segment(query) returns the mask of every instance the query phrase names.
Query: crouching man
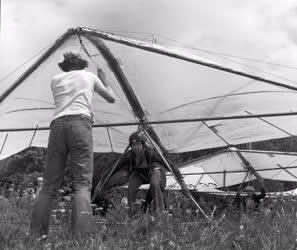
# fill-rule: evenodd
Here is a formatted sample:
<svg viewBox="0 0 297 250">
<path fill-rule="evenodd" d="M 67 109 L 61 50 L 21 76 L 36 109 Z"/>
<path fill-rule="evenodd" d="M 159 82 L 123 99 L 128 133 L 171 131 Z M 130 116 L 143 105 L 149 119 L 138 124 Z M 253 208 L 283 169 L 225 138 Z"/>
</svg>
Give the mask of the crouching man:
<svg viewBox="0 0 297 250">
<path fill-rule="evenodd" d="M 150 184 L 150 187 L 148 191 L 150 196 L 152 199 L 152 205 L 153 211 L 158 213 L 164 210 L 164 201 L 163 192 L 165 188 L 166 184 L 166 179 L 165 174 L 166 170 L 170 171 L 169 170 L 157 153 L 145 145 L 145 137 L 138 132 L 135 132 L 130 135 L 129 140 L 130 150 L 128 150 L 118 163 L 116 172 L 121 169 L 126 168 L 128 171 L 128 198 L 129 216 L 132 217 L 135 213 L 134 205 L 139 187 L 143 184 Z M 171 167 L 175 175 L 182 180 L 182 176 L 180 172 L 177 168 Z"/>
<path fill-rule="evenodd" d="M 243 209 L 244 214 L 245 213 L 251 213 L 255 211 L 258 212 L 259 210 L 259 206 L 260 202 L 266 195 L 266 193 L 264 187 L 263 179 L 259 180 L 261 192 L 260 194 L 256 194 L 255 192 L 255 188 L 249 185 L 245 187 L 243 191 L 247 195 L 243 197 L 242 198 L 240 194 L 242 190 L 242 185 L 240 185 L 239 190 L 233 202 L 233 204 L 237 210 L 239 210 Z"/>
</svg>

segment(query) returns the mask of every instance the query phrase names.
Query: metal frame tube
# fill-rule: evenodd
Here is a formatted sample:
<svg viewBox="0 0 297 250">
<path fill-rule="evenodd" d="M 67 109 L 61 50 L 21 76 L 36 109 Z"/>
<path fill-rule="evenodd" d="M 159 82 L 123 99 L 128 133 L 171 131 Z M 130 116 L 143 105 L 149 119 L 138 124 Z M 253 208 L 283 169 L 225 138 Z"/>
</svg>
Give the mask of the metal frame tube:
<svg viewBox="0 0 297 250">
<path fill-rule="evenodd" d="M 145 134 L 149 140 L 150 142 L 156 150 L 164 163 L 168 168 L 175 179 L 179 184 L 181 188 L 189 199 L 193 202 L 206 219 L 208 220 L 210 219 L 209 216 L 208 217 L 200 206 L 196 201 L 189 190 L 177 177 L 174 173 L 172 169 L 160 150 L 156 145 L 156 144 L 153 140 L 148 133 L 145 128 L 143 130 Z"/>
<path fill-rule="evenodd" d="M 114 123 L 96 124 L 92 126 L 94 128 L 107 127 L 118 127 L 125 126 L 140 125 L 163 124 L 180 123 L 209 121 L 224 120 L 249 119 L 248 118 L 270 117 L 283 116 L 297 116 L 297 112 L 284 112 L 282 113 L 269 113 L 253 115 L 245 115 L 225 116 L 211 117 L 207 117 L 188 119 L 163 120 L 161 121 L 130 122 Z M 44 130 L 48 130 L 51 128 L 47 127 L 40 127 L 36 129 L 36 128 L 29 127 L 27 128 L 16 128 L 10 129 L 8 128 L 0 129 L 0 132 L 12 132 L 25 131 Z"/>
</svg>

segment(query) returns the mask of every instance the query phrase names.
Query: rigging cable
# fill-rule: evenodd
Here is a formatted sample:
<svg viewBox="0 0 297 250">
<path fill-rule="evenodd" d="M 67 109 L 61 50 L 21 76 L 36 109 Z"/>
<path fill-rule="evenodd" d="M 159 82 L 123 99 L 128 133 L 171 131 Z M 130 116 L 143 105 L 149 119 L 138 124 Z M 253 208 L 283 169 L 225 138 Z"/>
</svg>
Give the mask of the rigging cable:
<svg viewBox="0 0 297 250">
<path fill-rule="evenodd" d="M 297 69 L 297 67 L 285 65 L 283 64 L 274 63 L 257 59 L 245 57 L 234 55 L 228 53 L 224 53 L 220 52 L 197 48 L 183 43 L 173 39 L 157 34 L 157 35 L 153 33 L 126 31 L 113 30 L 109 30 L 101 31 L 103 30 L 99 30 L 97 31 L 108 32 L 114 34 L 125 34 L 127 37 L 135 39 L 139 39 L 146 40 L 150 38 L 152 36 L 158 36 L 161 38 L 174 42 L 175 43 L 163 43 L 166 44 L 189 49 L 196 50 L 207 53 L 211 54 L 215 54 L 224 56 L 236 58 L 244 60 L 257 62 L 260 63 L 267 64 L 280 67 L 284 67 L 290 69 Z M 148 35 L 148 37 L 146 38 L 140 38 L 136 36 L 128 36 L 128 34 Z M 163 42 L 159 42 L 157 43 L 161 43 Z"/>
<path fill-rule="evenodd" d="M 233 57 L 235 58 L 263 63 L 276 66 L 283 67 L 291 69 L 297 69 L 297 67 L 290 66 L 286 65 L 273 63 L 257 59 L 242 57 L 225 53 L 196 48 L 197 47 L 190 46 L 175 40 L 159 35 L 157 35 L 161 38 L 174 42 L 174 44 L 172 43 L 167 43 L 163 42 L 163 44 L 167 44 L 172 45 L 177 47 L 181 47 L 185 48 L 199 51 L 213 55 L 220 55 L 229 57 Z M 259 71 L 288 81 L 297 84 L 297 82 L 291 80 L 278 75 L 263 71 L 258 69 L 227 58 L 225 57 L 220 57 L 222 58 L 238 64 L 244 66 L 248 67 L 252 69 L 257 70 Z M 30 61 L 35 57 L 40 54 L 45 50 L 53 44 L 51 42 L 51 45 L 47 46 L 47 47 L 36 54 L 28 60 L 14 70 L 6 76 L 1 79 L 0 78 L 0 83 L 6 79 Z M 114 33 L 133 34 L 137 34 L 148 35 L 148 37 L 144 38 L 141 39 L 147 41 L 150 37 L 155 35 L 152 33 L 138 32 L 122 31 L 118 31 L 106 30 L 108 31 L 103 31 L 106 32 Z M 131 37 L 130 38 L 139 39 L 141 38 L 137 37 L 129 36 Z M 159 44 L 162 44 L 162 42 L 158 41 Z"/>
<path fill-rule="evenodd" d="M 160 35 L 157 35 L 161 38 L 174 42 L 175 43 L 165 43 L 164 41 L 164 44 L 172 45 L 178 47 L 185 48 L 189 49 L 196 50 L 207 53 L 211 54 L 224 55 L 222 56 L 232 57 L 244 60 L 250 61 L 254 61 L 260 63 L 267 64 L 275 66 L 284 67 L 290 69 L 297 69 L 297 67 L 274 63 L 257 59 L 250 58 L 244 57 L 239 56 L 226 53 L 222 53 L 220 52 L 203 49 L 200 49 L 196 47 L 182 43 L 176 40 L 171 39 Z"/>
<path fill-rule="evenodd" d="M 291 80 L 282 76 L 278 75 L 268 72 L 259 69 L 233 60 L 228 58 L 225 57 L 227 56 L 219 56 L 217 55 L 222 55 L 222 53 L 213 52 L 196 48 L 196 47 L 186 45 L 182 43 L 177 42 L 179 41 L 172 40 L 168 38 L 160 36 L 161 38 L 170 40 L 177 43 L 181 45 L 185 48 L 195 50 L 201 51 L 218 57 L 240 65 L 251 69 L 257 71 L 276 77 L 280 79 L 281 79 L 297 84 L 297 82 Z M 227 55 L 229 54 L 224 54 L 230 57 L 234 57 L 235 56 Z M 170 44 L 178 47 L 180 46 L 178 45 Z M 286 66 L 291 68 L 293 68 L 290 66 Z M 163 44 L 167 44 L 165 43 L 163 42 Z M 275 65 L 273 64 L 271 63 L 271 65 Z M 161 43 L 162 45 L 162 42 L 158 42 Z M 245 58 L 240 58 L 243 59 Z"/>
<path fill-rule="evenodd" d="M 183 47 L 189 49 L 201 51 L 205 53 L 211 54 L 211 55 L 219 57 L 220 56 L 217 55 L 221 55 L 220 58 L 222 58 L 225 60 L 229 60 L 229 61 L 254 70 L 260 72 L 273 76 L 277 78 L 285 80 L 292 83 L 297 84 L 297 82 L 291 80 L 282 76 L 271 73 L 242 63 L 226 58 L 226 56 L 231 57 L 241 58 L 242 59 L 247 60 L 247 58 L 232 55 L 225 53 L 214 52 L 207 50 L 200 49 L 192 46 L 190 46 L 185 44 L 169 38 L 159 35 L 158 36 L 161 38 L 174 42 L 175 44 L 162 42 L 158 41 L 159 44 L 169 44 L 178 47 Z M 154 36 L 156 42 L 157 35 L 154 34 L 141 32 L 137 32 L 121 31 L 122 32 L 116 31 L 111 31 L 115 33 L 117 33 L 115 32 L 126 34 L 149 34 L 150 36 Z M 251 60 L 273 65 L 285 67 L 293 69 L 297 69 L 297 68 L 289 66 L 279 64 L 275 64 L 267 62 L 262 61 L 257 59 L 252 59 L 248 58 Z M 136 39 L 141 39 L 138 37 L 136 37 Z"/>
<path fill-rule="evenodd" d="M 97 63 L 93 57 L 93 56 L 102 55 L 100 54 L 91 55 L 87 49 L 83 42 L 80 34 L 78 32 L 77 34 L 78 38 L 81 45 L 81 49 L 83 50 L 93 63 L 96 68 L 99 69 L 99 65 L 98 67 Z M 114 92 L 123 105 L 130 114 L 131 111 L 127 105 L 125 103 L 118 93 L 115 90 Z"/>
<path fill-rule="evenodd" d="M 53 45 L 53 43 L 50 44 L 46 47 L 40 51 L 38 52 L 33 56 L 29 59 L 19 66 L 14 70 L 7 75 L 1 79 L 0 78 L 0 83 L 5 80 L 10 76 L 20 69 L 21 68 L 26 64 L 32 60 L 37 56 L 39 55 L 47 49 Z"/>
</svg>

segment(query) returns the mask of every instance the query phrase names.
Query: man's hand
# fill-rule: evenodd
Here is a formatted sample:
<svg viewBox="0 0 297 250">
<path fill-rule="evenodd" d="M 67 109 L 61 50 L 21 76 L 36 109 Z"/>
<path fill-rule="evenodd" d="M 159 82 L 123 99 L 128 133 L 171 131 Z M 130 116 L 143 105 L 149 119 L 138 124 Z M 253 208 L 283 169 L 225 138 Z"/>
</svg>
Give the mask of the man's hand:
<svg viewBox="0 0 297 250">
<path fill-rule="evenodd" d="M 97 73 L 99 80 L 100 78 L 102 85 L 103 83 L 104 88 L 100 87 L 99 88 L 99 84 L 95 85 L 94 90 L 96 92 L 100 95 L 107 101 L 110 103 L 114 103 L 115 101 L 115 95 L 113 89 L 111 88 L 109 83 L 105 75 L 105 74 L 101 68 L 97 68 Z"/>
<path fill-rule="evenodd" d="M 104 72 L 101 68 L 97 68 L 97 73 L 98 77 L 101 77 L 99 78 L 104 77 L 105 77 L 105 73 Z"/>
</svg>

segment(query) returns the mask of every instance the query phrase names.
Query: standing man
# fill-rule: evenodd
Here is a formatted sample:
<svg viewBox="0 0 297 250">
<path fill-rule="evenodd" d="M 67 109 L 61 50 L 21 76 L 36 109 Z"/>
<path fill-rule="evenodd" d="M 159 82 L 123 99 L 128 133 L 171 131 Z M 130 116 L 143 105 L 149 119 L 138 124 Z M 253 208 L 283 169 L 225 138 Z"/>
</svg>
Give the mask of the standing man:
<svg viewBox="0 0 297 250">
<path fill-rule="evenodd" d="M 58 64 L 63 73 L 54 76 L 51 82 L 51 88 L 55 105 L 55 111 L 53 119 L 50 126 L 50 132 L 48 145 L 47 160 L 44 176 L 44 182 L 33 211 L 31 224 L 30 226 L 31 232 L 40 235 L 47 235 L 48 231 L 52 202 L 56 197 L 58 189 L 63 179 L 66 161 L 69 155 L 73 176 L 74 198 L 72 202 L 72 217 L 71 230 L 73 234 L 82 234 L 88 232 L 88 220 L 91 213 L 90 199 L 93 173 L 93 141 L 92 132 L 93 114 L 91 106 L 91 102 L 94 91 L 110 103 L 115 103 L 114 91 L 110 88 L 103 72 L 98 69 L 98 77 L 92 73 L 84 70 L 88 66 L 88 62 L 82 58 L 79 52 L 64 52 L 64 61 Z"/>
</svg>

